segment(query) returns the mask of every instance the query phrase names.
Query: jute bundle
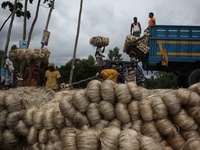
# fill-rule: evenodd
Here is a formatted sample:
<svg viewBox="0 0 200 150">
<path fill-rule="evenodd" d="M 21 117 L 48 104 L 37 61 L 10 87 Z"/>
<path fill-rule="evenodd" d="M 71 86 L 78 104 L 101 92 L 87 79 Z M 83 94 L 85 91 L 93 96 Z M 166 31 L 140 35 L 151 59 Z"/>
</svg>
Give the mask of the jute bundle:
<svg viewBox="0 0 200 150">
<path fill-rule="evenodd" d="M 118 101 L 124 104 L 126 104 L 130 102 L 131 100 L 131 95 L 128 88 L 126 84 L 117 84 L 115 87 L 115 94 L 116 96 Z"/>
<path fill-rule="evenodd" d="M 46 130 L 50 130 L 54 128 L 53 117 L 53 112 L 52 114 L 53 109 L 51 108 L 50 108 L 46 110 L 45 109 L 42 120 L 43 125 Z"/>
<path fill-rule="evenodd" d="M 64 127 L 65 123 L 65 119 L 60 110 L 59 107 L 54 107 L 52 114 L 53 114 L 53 123 L 56 128 L 61 129 Z"/>
<path fill-rule="evenodd" d="M 74 127 L 75 126 L 71 119 L 65 118 L 65 126 L 68 127 Z"/>
<path fill-rule="evenodd" d="M 164 150 L 173 150 L 171 146 L 168 144 L 166 140 L 162 140 L 161 143 L 164 148 Z"/>
<path fill-rule="evenodd" d="M 142 123 L 143 123 L 141 119 L 133 121 L 132 120 L 132 124 L 131 129 L 135 130 L 136 132 L 141 133 L 142 127 Z"/>
<path fill-rule="evenodd" d="M 44 126 L 43 125 L 43 121 L 42 123 L 43 119 L 43 115 L 44 113 L 42 109 L 38 109 L 38 110 L 33 112 L 33 126 L 37 129 L 39 130 L 43 128 Z"/>
<path fill-rule="evenodd" d="M 73 121 L 78 125 L 76 126 L 80 126 L 87 125 L 89 124 L 89 121 L 85 115 L 79 112 L 76 112 L 74 115 Z"/>
<path fill-rule="evenodd" d="M 139 139 L 140 146 L 140 150 L 163 150 L 164 148 L 161 143 L 158 142 L 152 138 L 147 136 L 140 136 Z"/>
<path fill-rule="evenodd" d="M 128 48 L 131 44 L 132 43 L 136 40 L 136 37 L 131 35 L 127 35 L 125 41 L 123 49 L 123 52 L 127 52 L 128 50 Z"/>
<path fill-rule="evenodd" d="M 47 60 L 49 58 L 50 54 L 49 50 L 47 48 L 44 48 L 40 49 L 33 49 L 35 50 L 31 49 L 15 49 L 11 51 L 11 57 L 12 55 L 14 59 L 21 61 L 31 61 L 32 59 L 37 60 Z"/>
<path fill-rule="evenodd" d="M 38 141 L 41 143 L 46 144 L 48 141 L 48 131 L 47 130 L 43 128 L 44 129 L 39 130 L 38 137 Z"/>
<path fill-rule="evenodd" d="M 76 136 L 77 130 L 74 128 L 63 128 L 60 132 L 60 138 L 62 145 L 62 149 L 73 150 L 77 150 L 78 148 L 77 149 Z"/>
<path fill-rule="evenodd" d="M 130 118 L 129 114 L 127 110 L 127 106 L 125 104 L 121 103 L 117 103 L 115 106 L 115 111 L 116 117 L 119 121 L 123 123 L 127 123 L 130 122 L 131 119 Z"/>
<path fill-rule="evenodd" d="M 200 107 L 198 106 L 188 106 L 187 109 L 187 113 L 192 117 L 194 118 L 192 119 L 196 119 L 195 120 L 199 126 L 200 124 Z"/>
<path fill-rule="evenodd" d="M 20 111 L 16 111 L 16 112 L 9 113 L 6 119 L 6 124 L 9 128 L 13 128 L 15 125 L 16 127 L 16 125 L 20 119 L 21 115 L 20 117 Z"/>
<path fill-rule="evenodd" d="M 146 136 L 148 136 L 152 138 L 158 142 L 162 141 L 162 136 L 161 135 L 155 126 L 155 125 L 154 121 L 149 121 L 151 122 L 145 122 L 142 126 L 142 128 L 141 133 Z"/>
<path fill-rule="evenodd" d="M 29 129 L 29 131 L 27 137 L 27 142 L 32 145 L 38 142 L 38 133 L 39 131 L 34 127 L 32 125 Z"/>
<path fill-rule="evenodd" d="M 109 149 L 112 150 L 110 149 L 114 150 L 118 150 L 118 146 L 119 142 L 118 139 L 121 132 L 122 131 L 118 128 L 108 127 L 109 128 L 104 128 L 101 133 L 100 135 L 101 147 L 102 150 L 107 150 Z"/>
<path fill-rule="evenodd" d="M 174 149 L 177 150 L 181 149 L 179 150 L 183 149 L 185 142 L 183 138 L 180 134 L 177 133 L 171 137 L 168 137 L 167 140 L 168 144 Z"/>
<path fill-rule="evenodd" d="M 181 106 L 180 101 L 176 95 L 174 94 L 176 93 L 170 92 L 166 93 L 165 92 L 163 96 L 162 97 L 163 102 L 164 102 L 168 109 L 170 114 L 174 114 L 178 113 L 181 109 Z"/>
<path fill-rule="evenodd" d="M 164 103 L 159 95 L 155 96 L 151 99 L 153 99 L 151 104 L 153 111 L 153 116 L 155 120 L 167 118 L 168 115 L 168 111 L 166 106 L 165 103 Z"/>
<path fill-rule="evenodd" d="M 12 94 L 10 93 L 6 95 L 5 100 L 5 106 L 8 110 L 10 112 L 18 111 L 21 110 L 21 101 L 20 97 L 16 94 Z"/>
<path fill-rule="evenodd" d="M 101 82 L 97 80 L 93 80 L 91 81 L 87 84 L 87 85 L 85 93 L 90 99 L 91 101 L 95 103 L 99 103 L 101 101 L 101 97 L 100 88 Z"/>
<path fill-rule="evenodd" d="M 54 143 L 60 140 L 60 137 L 59 130 L 55 129 L 51 129 L 53 130 L 49 130 L 48 133 L 48 138 L 51 143 Z"/>
<path fill-rule="evenodd" d="M 59 106 L 60 110 L 64 117 L 71 119 L 73 119 L 76 112 L 77 112 L 74 106 L 71 104 L 70 100 L 71 99 L 67 97 L 67 100 L 66 97 L 63 97 L 60 101 Z"/>
<path fill-rule="evenodd" d="M 18 134 L 23 136 L 26 137 L 29 131 L 29 127 L 23 122 L 25 121 L 19 120 L 15 127 L 14 128 L 15 133 L 19 133 Z"/>
<path fill-rule="evenodd" d="M 131 129 L 126 129 L 122 130 L 120 135 L 119 136 L 119 150 L 139 150 L 139 143 L 137 139 L 137 132 Z"/>
<path fill-rule="evenodd" d="M 151 106 L 152 104 L 152 96 L 153 95 L 149 96 L 145 99 L 141 100 L 139 103 L 139 111 L 141 115 L 141 117 L 142 117 L 144 121 L 152 121 L 153 119 L 153 111 Z"/>
<path fill-rule="evenodd" d="M 193 106 L 198 105 L 200 104 L 200 96 L 196 93 L 187 89 L 179 89 L 177 90 L 176 91 L 177 97 L 181 98 L 180 99 L 181 104 L 186 105 L 195 105 Z"/>
<path fill-rule="evenodd" d="M 94 125 L 100 121 L 101 119 L 101 114 L 98 108 L 98 104 L 96 103 L 90 103 L 88 107 L 86 112 L 87 114 L 87 116 L 91 124 Z"/>
<path fill-rule="evenodd" d="M 108 125 L 108 127 L 115 127 L 121 129 L 121 123 L 118 119 L 114 119 L 110 121 Z"/>
<path fill-rule="evenodd" d="M 4 92 L 0 92 L 0 110 L 1 112 L 4 108 L 5 106 L 4 102 L 5 104 L 5 98 L 6 94 Z"/>
<path fill-rule="evenodd" d="M 128 105 L 128 111 L 132 121 L 134 121 L 140 119 L 139 106 L 139 102 L 137 101 L 133 101 L 129 104 Z"/>
<path fill-rule="evenodd" d="M 161 120 L 157 120 L 155 123 L 155 125 L 159 132 L 163 135 L 170 137 L 174 136 L 178 131 L 177 130 L 177 129 L 172 122 L 168 119 L 159 119 Z"/>
<path fill-rule="evenodd" d="M 97 123 L 96 123 L 94 127 L 97 132 L 100 131 L 106 127 L 107 127 L 109 122 L 106 120 L 101 120 Z M 101 133 L 97 133 L 98 135 Z"/>
<path fill-rule="evenodd" d="M 198 128 L 198 126 L 192 117 L 188 116 L 187 112 L 183 109 L 182 110 L 173 116 L 173 120 L 175 124 L 179 126 L 180 128 L 181 129 L 185 131 L 189 131 L 194 130 Z"/>
<path fill-rule="evenodd" d="M 191 131 L 187 131 L 183 132 L 185 131 L 181 132 L 181 134 L 185 140 L 186 141 L 187 141 L 192 138 L 200 138 L 200 134 L 197 130 L 193 130 Z"/>
<path fill-rule="evenodd" d="M 149 47 L 143 43 L 141 43 L 136 47 L 145 54 L 147 54 L 149 52 L 150 48 L 151 47 Z"/>
<path fill-rule="evenodd" d="M 100 148 L 100 141 L 98 137 L 97 138 L 96 133 L 94 129 L 86 129 L 88 130 L 83 130 L 77 133 L 77 143 L 78 149 L 83 150 L 99 150 Z"/>
<path fill-rule="evenodd" d="M 136 83 L 132 82 L 128 82 L 127 85 L 128 88 L 132 97 L 132 100 L 135 100 L 140 101 L 143 97 L 142 93 L 140 89 L 137 85 Z"/>
<path fill-rule="evenodd" d="M 86 96 L 85 95 L 83 92 L 79 91 L 75 92 L 74 92 L 72 96 L 72 103 L 78 111 L 83 112 L 85 112 L 90 102 L 89 98 Z"/>
<path fill-rule="evenodd" d="M 33 112 L 37 111 L 38 110 L 36 106 L 33 106 L 31 107 L 25 111 L 25 113 L 23 119 L 25 123 L 29 126 L 32 126 L 33 124 Z"/>
<path fill-rule="evenodd" d="M 116 96 L 115 98 L 115 94 L 114 90 L 115 91 L 114 87 L 116 83 L 115 83 L 110 80 L 106 80 L 102 82 L 100 86 L 101 94 L 101 95 L 103 99 L 104 100 L 110 102 L 112 104 L 116 103 L 115 102 Z"/>
<path fill-rule="evenodd" d="M 109 38 L 108 37 L 96 36 L 94 38 L 93 36 L 90 40 L 90 44 L 94 46 L 107 46 L 109 43 Z"/>
<path fill-rule="evenodd" d="M 107 120 L 111 120 L 115 118 L 115 110 L 114 106 L 110 103 L 106 101 L 101 101 L 99 104 L 99 110 L 101 114 L 102 114 L 104 119 Z"/>
<path fill-rule="evenodd" d="M 132 126 L 131 122 L 126 123 L 122 124 L 121 130 L 122 128 L 122 130 L 127 129 L 131 129 L 132 127 Z"/>
<path fill-rule="evenodd" d="M 188 89 L 194 92 L 196 92 L 199 96 L 200 94 L 200 83 L 198 81 L 198 83 L 191 85 Z"/>
<path fill-rule="evenodd" d="M 3 140 L 5 144 L 10 146 L 14 146 L 18 145 L 19 141 L 19 140 L 15 134 L 14 134 L 12 130 L 5 129 L 3 133 Z"/>
<path fill-rule="evenodd" d="M 200 138 L 192 138 L 186 142 L 184 146 L 183 150 L 199 150 L 200 148 Z"/>
<path fill-rule="evenodd" d="M 8 114 L 8 110 L 4 109 L 3 111 L 0 111 L 0 127 L 5 127 L 6 125 L 6 119 Z"/>
</svg>

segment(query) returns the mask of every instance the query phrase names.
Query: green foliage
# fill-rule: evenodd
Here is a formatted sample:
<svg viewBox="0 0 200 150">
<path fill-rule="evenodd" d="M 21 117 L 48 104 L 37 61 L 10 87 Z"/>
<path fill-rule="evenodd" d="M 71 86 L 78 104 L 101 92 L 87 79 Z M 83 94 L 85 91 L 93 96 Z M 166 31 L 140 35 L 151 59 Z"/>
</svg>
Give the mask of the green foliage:
<svg viewBox="0 0 200 150">
<path fill-rule="evenodd" d="M 172 73 L 163 72 L 159 71 L 160 72 L 155 72 L 154 75 L 149 78 L 148 78 L 145 80 L 146 88 L 151 89 L 174 89 L 178 88 L 177 83 L 177 77 Z"/>
<path fill-rule="evenodd" d="M 22 11 L 23 5 L 22 3 L 18 2 L 17 1 L 16 8 L 16 12 L 15 13 L 17 17 L 21 17 L 24 16 L 24 12 Z M 3 2 L 1 5 L 2 8 L 5 9 L 8 7 L 10 12 L 13 12 L 14 6 L 14 4 L 9 1 L 5 1 L 7 2 Z M 31 15 L 30 11 L 27 11 L 26 14 L 28 19 L 32 18 L 31 17 Z M 32 5 L 32 1 L 34 0 L 29 0 L 29 1 Z"/>
<path fill-rule="evenodd" d="M 116 47 L 112 50 L 109 50 L 108 56 L 109 60 L 120 61 L 124 60 L 123 59 L 122 57 L 121 59 L 122 55 L 123 54 L 119 54 L 119 49 L 120 48 Z"/>
<path fill-rule="evenodd" d="M 81 59 L 76 59 L 75 62 L 74 75 L 72 83 L 75 82 L 80 81 L 82 80 L 93 76 L 96 75 L 97 71 L 97 66 L 95 65 L 95 61 L 94 57 L 90 55 L 88 58 L 89 59 L 85 59 L 79 60 Z M 68 61 L 65 66 L 62 66 L 59 68 L 58 69 L 61 75 L 61 83 L 68 83 L 70 75 L 70 72 L 72 60 Z M 88 85 L 86 84 L 90 81 L 86 82 L 84 82 L 78 85 L 73 86 L 75 87 L 79 87 L 84 88 Z"/>
</svg>

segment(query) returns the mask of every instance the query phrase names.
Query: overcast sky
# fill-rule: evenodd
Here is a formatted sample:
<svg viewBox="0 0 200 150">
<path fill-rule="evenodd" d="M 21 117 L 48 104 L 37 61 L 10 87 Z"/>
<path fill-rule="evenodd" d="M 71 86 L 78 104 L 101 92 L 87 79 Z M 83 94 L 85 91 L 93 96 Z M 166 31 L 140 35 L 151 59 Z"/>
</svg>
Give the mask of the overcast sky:
<svg viewBox="0 0 200 150">
<path fill-rule="evenodd" d="M 149 18 L 148 17 L 149 12 L 154 12 L 157 24 L 162 25 L 200 25 L 200 0 L 128 0 L 83 0 L 83 6 L 81 24 L 79 39 L 77 50 L 77 57 L 82 59 L 95 54 L 95 48 L 89 44 L 90 38 L 94 36 L 102 36 L 109 37 L 110 41 L 109 45 L 105 48 L 107 53 L 109 49 L 114 49 L 114 47 L 118 47 L 120 49 L 120 53 L 123 53 L 123 47 L 126 35 L 128 35 L 130 31 L 130 25 L 133 21 L 133 17 L 138 17 L 138 21 L 141 23 L 142 31 L 147 27 Z M 56 66 L 64 65 L 72 58 L 77 28 L 80 0 L 55 0 L 55 8 L 53 11 L 48 29 L 51 33 L 48 46 L 46 47 L 51 51 L 50 61 L 55 63 Z M 41 47 L 40 43 L 47 18 L 49 9 L 41 6 L 38 21 L 37 21 L 34 29 L 30 47 L 32 49 Z M 12 45 L 15 44 L 19 47 L 19 42 L 22 38 L 23 26 L 23 18 L 15 18 L 10 41 L 9 50 Z M 0 49 L 4 51 L 9 22 L 8 22 L 0 33 Z M 37 1 L 34 0 L 32 5 L 29 5 L 29 10 L 31 10 L 32 18 L 28 21 L 27 34 L 29 31 L 30 25 L 33 20 Z M 1 8 L 0 11 L 0 27 L 10 13 L 7 9 L 5 10 Z M 128 55 L 124 54 L 123 55 L 124 60 L 129 60 Z"/>
</svg>

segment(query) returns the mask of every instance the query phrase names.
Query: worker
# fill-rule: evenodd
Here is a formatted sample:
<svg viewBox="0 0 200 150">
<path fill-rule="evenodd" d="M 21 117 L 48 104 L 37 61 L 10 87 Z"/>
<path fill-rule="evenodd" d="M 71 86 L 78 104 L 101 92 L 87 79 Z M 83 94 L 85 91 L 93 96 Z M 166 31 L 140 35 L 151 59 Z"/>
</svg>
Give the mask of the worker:
<svg viewBox="0 0 200 150">
<path fill-rule="evenodd" d="M 102 72 L 101 71 L 105 65 L 106 63 L 103 59 L 103 57 L 106 57 L 101 53 L 104 53 L 105 49 L 105 48 L 104 46 L 102 50 L 102 46 L 97 46 L 95 55 L 97 63 L 98 68 L 98 72 Z"/>
<path fill-rule="evenodd" d="M 118 72 L 114 69 L 105 69 L 100 72 L 100 77 L 104 79 L 105 80 L 112 80 L 113 82 L 117 82 L 118 74 Z"/>
<path fill-rule="evenodd" d="M 139 22 L 137 21 L 137 17 L 134 17 L 133 20 L 134 21 L 131 25 L 130 31 L 130 35 L 137 36 L 135 37 L 140 37 L 141 31 L 141 26 Z"/>
<path fill-rule="evenodd" d="M 9 53 L 9 56 L 6 60 L 5 65 L 6 63 L 6 75 L 5 84 L 5 88 L 8 89 L 13 85 L 13 80 L 14 70 L 13 61 L 12 63 L 13 58 Z"/>
<path fill-rule="evenodd" d="M 144 32 L 149 33 L 150 28 L 152 25 L 156 25 L 156 19 L 154 18 L 154 14 L 155 13 L 151 12 L 149 14 L 150 21 L 149 19 L 148 26 L 145 30 Z"/>
<path fill-rule="evenodd" d="M 26 86 L 37 86 L 39 82 L 39 67 L 36 62 L 35 60 L 31 60 L 31 61 L 27 67 L 26 68 L 25 72 L 26 82 Z"/>
<path fill-rule="evenodd" d="M 49 89 L 56 90 L 54 91 L 60 90 L 60 80 L 61 76 L 59 72 L 59 71 L 56 70 L 54 66 L 54 63 L 49 63 L 48 65 L 48 69 L 45 73 L 45 87 Z"/>
</svg>

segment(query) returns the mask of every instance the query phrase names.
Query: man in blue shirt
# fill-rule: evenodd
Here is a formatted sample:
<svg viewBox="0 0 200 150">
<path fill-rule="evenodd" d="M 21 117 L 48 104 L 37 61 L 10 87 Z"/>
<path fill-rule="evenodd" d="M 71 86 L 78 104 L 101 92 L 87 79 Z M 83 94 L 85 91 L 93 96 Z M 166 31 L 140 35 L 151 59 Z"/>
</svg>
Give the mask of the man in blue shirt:
<svg viewBox="0 0 200 150">
<path fill-rule="evenodd" d="M 5 83 L 6 75 L 6 66 L 5 64 L 1 71 L 1 85 L 0 83 L 1 88 L 3 88 Z"/>
</svg>

